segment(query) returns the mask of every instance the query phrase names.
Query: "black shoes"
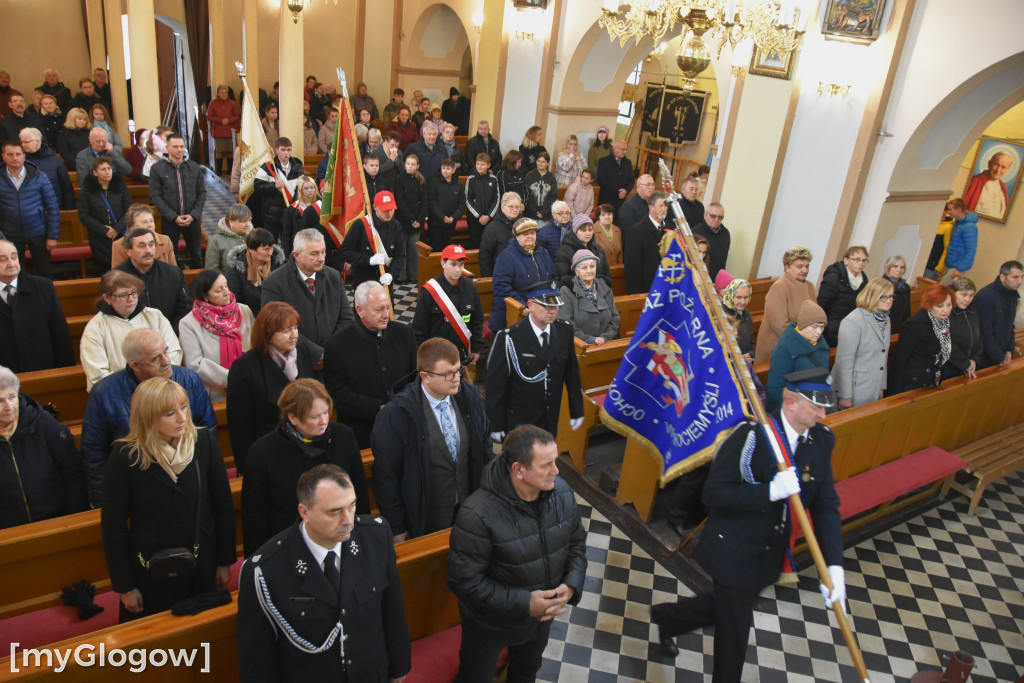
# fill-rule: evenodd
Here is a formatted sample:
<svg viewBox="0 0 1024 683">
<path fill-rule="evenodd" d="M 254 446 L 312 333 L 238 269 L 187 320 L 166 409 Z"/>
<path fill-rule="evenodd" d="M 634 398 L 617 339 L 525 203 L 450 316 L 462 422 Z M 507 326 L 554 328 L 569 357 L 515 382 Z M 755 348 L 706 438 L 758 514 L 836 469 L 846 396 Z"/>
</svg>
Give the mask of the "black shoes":
<svg viewBox="0 0 1024 683">
<path fill-rule="evenodd" d="M 658 629 L 658 641 L 664 653 L 673 658 L 677 657 L 679 654 L 679 650 L 673 638 L 661 638 L 661 628 L 655 620 L 654 624 Z"/>
</svg>

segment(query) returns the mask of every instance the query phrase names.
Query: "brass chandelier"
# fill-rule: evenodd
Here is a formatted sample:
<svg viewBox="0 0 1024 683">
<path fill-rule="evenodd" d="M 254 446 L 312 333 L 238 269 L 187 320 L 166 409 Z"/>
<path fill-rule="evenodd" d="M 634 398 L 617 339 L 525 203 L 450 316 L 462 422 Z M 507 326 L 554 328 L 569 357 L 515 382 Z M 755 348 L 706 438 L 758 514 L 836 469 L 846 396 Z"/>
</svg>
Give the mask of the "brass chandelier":
<svg viewBox="0 0 1024 683">
<path fill-rule="evenodd" d="M 606 0 L 597 24 L 608 32 L 611 40 L 618 40 L 622 47 L 632 39 L 638 44 L 649 36 L 655 46 L 659 45 L 666 34 L 679 22 L 686 27 L 681 52 L 695 39 L 702 43 L 701 37 L 706 33 L 716 40 L 719 56 L 726 42 L 732 46 L 746 39 L 751 39 L 762 52 L 771 55 L 783 55 L 797 50 L 805 30 L 806 15 L 795 7 L 794 0 L 783 1 L 781 8 L 770 0 L 625 0 Z M 696 51 L 696 45 L 690 45 L 690 52 Z M 693 33 L 688 42 L 685 33 Z"/>
</svg>

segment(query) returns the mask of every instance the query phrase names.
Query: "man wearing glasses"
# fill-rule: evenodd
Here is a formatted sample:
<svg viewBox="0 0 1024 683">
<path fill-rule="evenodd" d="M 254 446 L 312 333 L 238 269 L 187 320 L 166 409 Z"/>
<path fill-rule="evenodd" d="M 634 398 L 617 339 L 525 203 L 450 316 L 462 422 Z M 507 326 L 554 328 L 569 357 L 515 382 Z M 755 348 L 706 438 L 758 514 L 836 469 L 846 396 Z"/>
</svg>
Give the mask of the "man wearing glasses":
<svg viewBox="0 0 1024 683">
<path fill-rule="evenodd" d="M 142 306 L 159 309 L 169 321 L 176 335 L 178 333 L 178 324 L 182 317 L 191 311 L 191 303 L 188 296 L 186 280 L 181 269 L 155 259 L 156 245 L 155 233 L 148 228 L 136 227 L 127 231 L 122 243 L 129 259 L 117 266 L 118 269 L 140 278 L 146 285 L 141 295 Z"/>
<path fill-rule="evenodd" d="M 721 204 L 714 202 L 708 205 L 704 213 L 704 221 L 691 228 L 694 236 L 701 236 L 708 240 L 709 247 L 706 262 L 710 277 L 714 281 L 720 270 L 725 269 L 731 243 L 731 236 L 729 231 L 724 225 L 724 209 Z"/>
<path fill-rule="evenodd" d="M 479 485 L 483 469 L 493 454 L 490 439 L 490 426 L 479 390 L 470 382 L 463 382 L 464 370 L 458 348 L 450 340 L 434 337 L 421 344 L 417 353 L 417 380 L 409 384 L 381 409 L 371 433 L 371 446 L 374 454 L 373 473 L 374 492 L 381 513 L 392 527 L 395 543 L 450 527 L 460 506 Z"/>
<path fill-rule="evenodd" d="M 867 249 L 862 246 L 851 246 L 845 253 L 842 260 L 831 265 L 826 269 L 817 296 L 817 303 L 827 314 L 827 323 L 824 335 L 830 347 L 837 347 L 839 328 L 843 319 L 856 308 L 856 298 L 867 283 L 868 279 L 863 272 L 869 261 Z"/>
</svg>

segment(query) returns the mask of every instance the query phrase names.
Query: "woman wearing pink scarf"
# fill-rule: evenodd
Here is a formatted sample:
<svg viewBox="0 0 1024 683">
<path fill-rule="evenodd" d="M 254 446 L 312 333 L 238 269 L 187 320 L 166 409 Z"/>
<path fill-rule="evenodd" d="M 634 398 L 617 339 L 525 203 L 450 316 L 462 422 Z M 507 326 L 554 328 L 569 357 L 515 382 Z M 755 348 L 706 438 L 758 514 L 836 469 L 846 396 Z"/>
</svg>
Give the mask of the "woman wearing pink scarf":
<svg viewBox="0 0 1024 683">
<path fill-rule="evenodd" d="M 229 290 L 225 276 L 214 270 L 205 270 L 197 275 L 191 286 L 194 301 L 191 315 L 185 316 L 179 324 L 179 333 L 184 357 L 184 365 L 197 373 L 209 391 L 211 401 L 225 400 L 228 372 L 233 362 L 250 348 L 250 335 L 254 319 L 252 312 L 246 305 L 237 303 L 234 294 Z"/>
</svg>

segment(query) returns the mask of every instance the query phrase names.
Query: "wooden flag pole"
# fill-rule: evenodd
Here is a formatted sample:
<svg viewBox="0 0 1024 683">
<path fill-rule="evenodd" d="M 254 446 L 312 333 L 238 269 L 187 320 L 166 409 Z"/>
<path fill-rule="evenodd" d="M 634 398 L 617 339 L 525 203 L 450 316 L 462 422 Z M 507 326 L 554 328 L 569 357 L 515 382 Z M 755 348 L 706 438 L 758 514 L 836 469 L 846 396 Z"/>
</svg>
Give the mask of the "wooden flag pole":
<svg viewBox="0 0 1024 683">
<path fill-rule="evenodd" d="M 357 158 L 360 173 L 362 173 L 362 155 L 354 129 L 354 114 L 350 103 L 345 72 L 342 68 L 338 66 L 337 74 L 341 87 L 343 100 L 349 122 L 349 137 Z M 374 208 L 368 193 L 365 181 L 360 183 L 363 192 L 366 209 L 366 218 L 371 227 L 371 232 L 376 242 L 375 248 L 380 254 L 385 252 L 373 221 Z M 388 287 L 384 287 L 388 302 L 391 321 L 396 319 L 393 302 Z M 380 276 L 385 275 L 385 265 L 378 265 Z"/>
<path fill-rule="evenodd" d="M 708 307 L 720 341 L 723 345 L 738 377 L 742 378 L 742 384 L 747 401 L 759 423 L 765 426 L 772 424 L 753 383 L 749 370 L 736 341 L 735 333 L 731 333 L 722 305 L 715 292 L 706 265 L 700 258 L 690 227 L 686 221 L 678 201 L 678 193 L 668 192 L 671 205 L 676 214 L 677 235 L 686 256 L 698 276 L 696 280 L 698 288 Z M 799 494 L 794 494 L 789 499 L 794 515 L 801 528 L 822 584 L 831 592 L 834 587 L 826 564 Z M 838 600 L 833 606 L 837 622 L 842 632 L 856 670 L 863 681 L 870 680 L 865 663 L 854 633 L 841 604 Z M 771 428 L 768 440 L 774 453 L 779 471 L 784 471 L 787 467 L 779 439 L 780 435 Z M 671 177 L 663 160 L 659 159 L 659 166 L 667 187 L 671 188 Z"/>
</svg>

